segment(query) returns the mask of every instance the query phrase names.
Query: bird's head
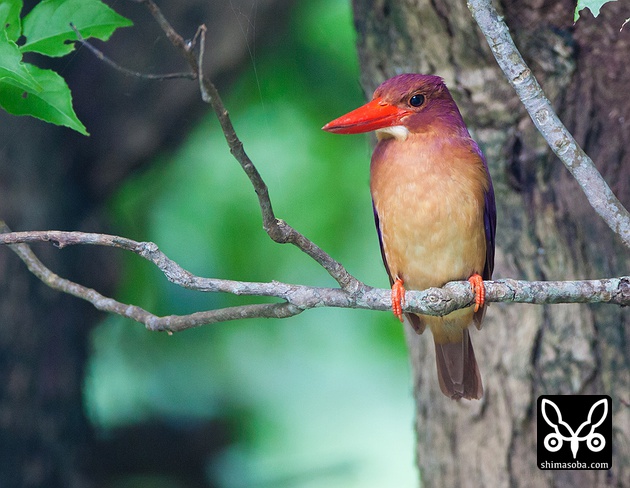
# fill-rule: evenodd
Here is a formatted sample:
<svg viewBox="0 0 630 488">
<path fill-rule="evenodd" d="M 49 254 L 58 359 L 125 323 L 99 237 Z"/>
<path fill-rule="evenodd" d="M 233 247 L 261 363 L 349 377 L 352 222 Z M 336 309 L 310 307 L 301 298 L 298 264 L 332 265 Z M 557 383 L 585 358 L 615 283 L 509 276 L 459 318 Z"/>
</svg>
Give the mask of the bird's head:
<svg viewBox="0 0 630 488">
<path fill-rule="evenodd" d="M 417 133 L 440 129 L 453 130 L 466 130 L 459 111 L 442 78 L 437 76 L 417 74 L 402 74 L 385 81 L 375 90 L 372 101 L 326 124 L 322 129 L 331 133 L 352 134 L 376 131 L 378 139 L 393 138 L 404 140 L 412 133 Z"/>
</svg>

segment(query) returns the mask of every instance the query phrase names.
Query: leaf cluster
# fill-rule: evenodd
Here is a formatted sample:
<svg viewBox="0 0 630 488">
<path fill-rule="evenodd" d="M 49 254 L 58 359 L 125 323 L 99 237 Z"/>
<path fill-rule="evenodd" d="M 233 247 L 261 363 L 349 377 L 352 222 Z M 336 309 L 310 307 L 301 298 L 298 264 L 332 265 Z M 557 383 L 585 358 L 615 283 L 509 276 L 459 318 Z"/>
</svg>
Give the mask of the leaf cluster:
<svg viewBox="0 0 630 488">
<path fill-rule="evenodd" d="M 62 57 L 74 50 L 78 31 L 83 38 L 96 38 L 107 41 L 118 27 L 132 26 L 131 21 L 115 12 L 99 0 L 42 0 L 27 14 L 22 16 L 23 0 L 3 0 L 0 4 L 0 25 L 4 27 L 0 32 L 0 106 L 9 113 L 16 115 L 29 115 L 48 122 L 68 127 L 88 136 L 87 130 L 74 113 L 71 93 L 64 79 L 55 71 L 41 68 L 23 60 L 24 53 L 36 53 L 50 57 Z"/>
</svg>

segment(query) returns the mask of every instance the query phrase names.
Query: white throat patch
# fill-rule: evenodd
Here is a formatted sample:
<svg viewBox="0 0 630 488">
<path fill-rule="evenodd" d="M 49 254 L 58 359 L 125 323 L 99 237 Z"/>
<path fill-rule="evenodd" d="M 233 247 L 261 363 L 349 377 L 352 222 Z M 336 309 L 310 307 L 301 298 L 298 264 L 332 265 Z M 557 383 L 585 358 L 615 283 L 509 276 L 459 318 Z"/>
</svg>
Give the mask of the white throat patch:
<svg viewBox="0 0 630 488">
<path fill-rule="evenodd" d="M 406 140 L 409 134 L 409 130 L 404 126 L 398 125 L 394 126 L 382 128 L 376 130 L 376 136 L 379 141 L 385 139 L 392 138 L 403 141 Z"/>
</svg>

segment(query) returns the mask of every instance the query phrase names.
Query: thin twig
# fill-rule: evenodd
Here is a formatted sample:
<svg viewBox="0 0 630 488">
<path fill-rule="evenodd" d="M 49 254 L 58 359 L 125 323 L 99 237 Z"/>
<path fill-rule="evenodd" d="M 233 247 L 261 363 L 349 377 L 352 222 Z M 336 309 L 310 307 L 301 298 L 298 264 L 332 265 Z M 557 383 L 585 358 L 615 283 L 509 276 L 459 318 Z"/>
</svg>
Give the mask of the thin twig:
<svg viewBox="0 0 630 488">
<path fill-rule="evenodd" d="M 468 0 L 468 6 L 474 18 L 488 42 L 490 48 L 500 67 L 515 90 L 537 128 L 554 152 L 572 174 L 584 192 L 590 204 L 614 232 L 619 236 L 626 246 L 630 247 L 630 214 L 618 200 L 593 163 L 559 119 L 532 72 L 523 59 L 510 36 L 508 27 L 494 8 L 491 0 Z"/>
<path fill-rule="evenodd" d="M 151 0 L 131 0 L 137 3 L 141 3 L 145 5 L 160 27 L 165 33 L 171 44 L 183 53 L 186 60 L 193 70 L 196 76 L 199 75 L 192 48 L 175 30 L 164 16 L 158 6 Z"/>
<path fill-rule="evenodd" d="M 193 38 L 189 43 L 190 49 L 193 50 L 197 44 L 198 39 L 201 38 L 201 43 L 200 48 L 203 48 L 203 44 L 205 44 L 204 39 L 205 41 L 205 33 L 207 29 L 204 23 L 198 27 L 198 28 Z M 200 63 L 203 58 L 203 56 L 200 56 Z"/>
<path fill-rule="evenodd" d="M 120 65 L 108 57 L 101 51 L 84 39 L 73 23 L 69 23 L 70 26 L 77 36 L 79 42 L 90 51 L 99 59 L 118 71 L 126 75 L 144 79 L 157 80 L 180 79 L 195 79 L 198 77 L 193 73 L 188 72 L 160 74 L 141 73 L 127 68 Z"/>
<path fill-rule="evenodd" d="M 198 29 L 195 38 L 199 35 L 200 36 L 199 53 L 198 59 L 199 73 L 198 79 L 199 81 L 199 87 L 202 100 L 206 103 L 210 103 L 211 100 L 209 95 L 205 89 L 203 81 L 204 78 L 203 73 L 203 61 L 205 54 L 205 41 L 206 27 L 203 23 Z"/>
</svg>

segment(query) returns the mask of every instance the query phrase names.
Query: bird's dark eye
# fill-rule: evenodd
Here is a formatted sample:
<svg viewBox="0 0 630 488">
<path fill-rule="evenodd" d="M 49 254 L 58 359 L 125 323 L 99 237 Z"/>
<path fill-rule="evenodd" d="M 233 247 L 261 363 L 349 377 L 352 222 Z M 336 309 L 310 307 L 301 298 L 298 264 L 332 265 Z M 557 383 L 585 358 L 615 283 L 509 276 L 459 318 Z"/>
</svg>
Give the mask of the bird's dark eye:
<svg viewBox="0 0 630 488">
<path fill-rule="evenodd" d="M 414 107 L 418 107 L 422 105 L 424 103 L 425 99 L 424 95 L 420 94 L 414 94 L 409 100 L 409 104 Z"/>
</svg>

